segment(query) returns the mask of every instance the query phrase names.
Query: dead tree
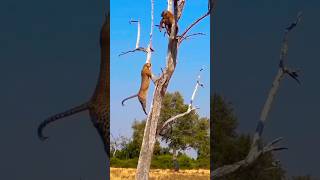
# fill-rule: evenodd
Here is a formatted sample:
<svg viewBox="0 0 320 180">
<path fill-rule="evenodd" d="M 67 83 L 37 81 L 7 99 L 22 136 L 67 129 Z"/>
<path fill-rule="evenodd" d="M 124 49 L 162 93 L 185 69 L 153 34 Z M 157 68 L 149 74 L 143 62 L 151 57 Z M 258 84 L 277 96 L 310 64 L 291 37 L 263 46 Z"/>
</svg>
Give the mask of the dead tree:
<svg viewBox="0 0 320 180">
<path fill-rule="evenodd" d="M 222 167 L 215 169 L 211 174 L 211 179 L 218 178 L 227 175 L 236 171 L 241 168 L 245 168 L 254 163 L 259 157 L 264 155 L 264 154 L 282 150 L 287 149 L 286 147 L 280 147 L 274 146 L 279 142 L 283 139 L 282 138 L 278 138 L 274 140 L 270 143 L 265 146 L 263 146 L 262 142 L 261 137 L 267 117 L 272 105 L 272 103 L 280 85 L 281 81 L 284 79 L 285 75 L 288 75 L 298 82 L 300 85 L 300 81 L 298 79 L 298 70 L 294 70 L 287 67 L 285 63 L 288 51 L 288 36 L 292 29 L 297 26 L 301 19 L 301 13 L 298 13 L 296 21 L 292 23 L 289 27 L 286 28 L 283 40 L 280 54 L 280 58 L 279 69 L 277 74 L 273 82 L 266 101 L 262 110 L 260 117 L 260 121 L 258 122 L 249 152 L 245 159 L 242 160 L 230 165 L 226 165 Z"/>
<path fill-rule="evenodd" d="M 190 35 L 187 34 L 193 27 L 203 19 L 209 15 L 212 8 L 211 0 L 209 1 L 208 12 L 199 18 L 194 22 L 180 35 L 177 34 L 177 25 L 179 20 L 182 15 L 186 0 L 168 0 L 168 5 L 167 10 L 174 14 L 174 23 L 171 28 L 171 32 L 168 39 L 168 46 L 166 60 L 166 66 L 162 72 L 159 78 L 158 78 L 153 75 L 153 79 L 155 84 L 155 89 L 153 93 L 153 97 L 152 101 L 146 122 L 142 144 L 137 168 L 136 177 L 137 180 L 146 180 L 149 178 L 149 174 L 150 166 L 157 135 L 158 130 L 157 130 L 160 113 L 162 102 L 171 78 L 175 70 L 177 64 L 177 60 L 178 48 L 182 41 L 191 36 L 200 35 L 201 33 Z M 154 5 L 153 0 L 151 0 L 151 24 L 150 41 L 148 47 L 144 48 L 139 46 L 140 33 L 139 26 L 139 21 L 130 21 L 133 22 L 138 22 L 138 33 L 136 46 L 134 50 L 129 51 L 121 53 L 120 55 L 124 55 L 131 52 L 140 51 L 147 53 L 147 58 L 146 62 L 151 63 L 151 55 L 153 51 L 152 46 L 152 34 L 154 26 L 153 21 L 154 17 L 153 13 Z"/>
</svg>

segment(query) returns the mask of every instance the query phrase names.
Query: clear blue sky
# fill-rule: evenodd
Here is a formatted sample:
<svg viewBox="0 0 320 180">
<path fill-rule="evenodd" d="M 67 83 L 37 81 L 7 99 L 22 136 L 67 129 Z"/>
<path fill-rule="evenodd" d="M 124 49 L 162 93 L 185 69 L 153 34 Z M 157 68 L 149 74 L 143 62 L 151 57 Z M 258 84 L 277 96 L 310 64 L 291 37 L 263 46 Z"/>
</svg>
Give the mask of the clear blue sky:
<svg viewBox="0 0 320 180">
<path fill-rule="evenodd" d="M 141 23 L 141 38 L 140 45 L 145 47 L 148 43 L 150 28 L 150 17 L 151 1 L 129 1 L 120 0 L 116 1 L 111 1 L 111 80 L 111 93 L 110 97 L 111 111 L 111 133 L 116 136 L 119 135 L 131 136 L 132 131 L 131 126 L 135 119 L 142 120 L 146 117 L 137 98 L 126 101 L 126 106 L 122 107 L 121 102 L 123 99 L 138 92 L 141 80 L 140 75 L 141 68 L 146 60 L 146 55 L 141 52 L 132 53 L 124 56 L 118 57 L 119 53 L 125 51 L 135 48 L 137 30 L 137 26 L 128 24 L 130 19 L 140 19 Z M 205 65 L 206 69 L 202 74 L 202 80 L 205 85 L 205 89 L 199 89 L 194 104 L 202 108 L 198 111 L 201 116 L 209 117 L 210 109 L 210 43 L 210 30 L 209 17 L 198 24 L 190 33 L 201 32 L 206 34 L 206 36 L 197 36 L 186 41 L 181 46 L 178 53 L 178 63 L 174 74 L 171 80 L 168 88 L 168 92 L 178 91 L 182 93 L 186 103 L 188 103 L 195 85 L 196 77 L 201 67 Z M 165 66 L 165 59 L 167 48 L 167 38 L 155 27 L 153 34 L 153 47 L 155 51 L 152 56 L 152 70 L 157 76 Z M 184 13 L 179 23 L 180 33 L 191 23 L 207 11 L 207 1 L 187 1 Z M 167 8 L 166 1 L 155 1 L 155 10 L 154 14 L 155 24 L 159 24 L 162 11 Z M 154 88 L 153 83 L 148 93 L 147 108 L 148 112 Z"/>
</svg>

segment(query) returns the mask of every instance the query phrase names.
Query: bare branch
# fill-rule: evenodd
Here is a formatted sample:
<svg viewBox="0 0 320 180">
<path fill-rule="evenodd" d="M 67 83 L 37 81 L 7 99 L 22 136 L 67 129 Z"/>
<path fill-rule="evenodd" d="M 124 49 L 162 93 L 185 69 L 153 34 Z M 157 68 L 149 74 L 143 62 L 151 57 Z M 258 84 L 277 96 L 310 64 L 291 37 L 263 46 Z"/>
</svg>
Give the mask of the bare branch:
<svg viewBox="0 0 320 180">
<path fill-rule="evenodd" d="M 249 166 L 254 162 L 261 156 L 267 153 L 288 149 L 285 147 L 280 147 L 274 146 L 279 142 L 283 139 L 282 138 L 278 138 L 274 140 L 265 146 L 263 147 L 261 144 L 261 137 L 264 129 L 264 125 L 271 108 L 272 103 L 280 85 L 281 80 L 284 78 L 285 74 L 289 74 L 292 78 L 293 75 L 296 80 L 297 75 L 295 71 L 288 71 L 288 68 L 284 64 L 284 59 L 286 58 L 288 50 L 288 33 L 300 22 L 301 18 L 301 13 L 299 13 L 295 22 L 291 24 L 288 28 L 285 29 L 285 34 L 282 45 L 281 50 L 280 59 L 280 63 L 278 72 L 274 80 L 266 101 L 263 108 L 260 116 L 260 120 L 258 123 L 252 142 L 249 152 L 246 158 L 243 160 L 230 165 L 226 165 L 222 167 L 218 168 L 211 173 L 211 178 L 215 179 L 216 178 L 221 177 L 236 171 L 240 168 Z"/>
<path fill-rule="evenodd" d="M 202 67 L 199 71 L 199 73 L 197 77 L 197 79 L 196 83 L 195 88 L 191 97 L 190 103 L 188 108 L 191 109 L 192 105 L 193 105 L 193 101 L 195 97 L 195 95 L 197 91 L 199 86 L 202 87 L 203 87 L 203 84 L 201 83 L 200 82 L 201 75 L 199 74 L 205 69 Z"/>
<path fill-rule="evenodd" d="M 184 37 L 179 39 L 179 43 L 180 45 L 183 40 L 187 40 L 189 38 L 193 36 L 200 35 L 207 35 L 203 33 L 192 33 L 194 34 L 187 35 Z"/>
<path fill-rule="evenodd" d="M 130 23 L 137 22 L 138 26 L 137 24 L 137 34 L 136 47 L 135 46 L 136 49 L 139 48 L 140 38 L 140 21 L 139 20 L 137 21 L 130 21 Z"/>
<path fill-rule="evenodd" d="M 188 108 L 186 112 L 182 113 L 170 118 L 171 119 L 169 119 L 164 123 L 163 124 L 158 131 L 157 135 L 158 133 L 159 135 L 163 134 L 162 131 L 168 127 L 168 126 L 173 124 L 177 119 L 184 116 L 188 114 L 194 110 L 199 109 L 197 108 Z"/>
<path fill-rule="evenodd" d="M 161 135 L 163 130 L 167 128 L 168 126 L 173 124 L 177 119 L 184 116 L 188 114 L 192 111 L 197 109 L 199 108 L 192 107 L 193 101 L 194 99 L 199 86 L 202 87 L 203 87 L 203 84 L 200 83 L 200 77 L 201 79 L 200 72 L 204 69 L 202 68 L 201 68 L 198 76 L 197 77 L 196 84 L 189 103 L 187 111 L 183 113 L 177 115 L 173 117 L 172 117 L 163 123 L 159 130 L 157 134 Z"/>
<path fill-rule="evenodd" d="M 137 36 L 136 45 L 135 49 L 123 52 L 122 52 L 117 56 L 121 56 L 126 54 L 131 53 L 138 51 L 142 51 L 143 52 L 148 53 L 148 49 L 147 48 L 139 47 L 140 39 L 140 21 L 138 20 L 130 20 L 129 22 L 130 24 L 137 23 Z"/>
<path fill-rule="evenodd" d="M 297 18 L 295 22 L 285 29 L 285 33 L 281 48 L 280 59 L 279 69 L 275 79 L 273 83 L 266 102 L 265 103 L 262 112 L 261 111 L 260 121 L 258 124 L 257 129 L 254 136 L 252 146 L 256 146 L 256 145 L 260 139 L 260 137 L 263 131 L 265 121 L 266 121 L 267 117 L 272 105 L 272 103 L 280 85 L 281 80 L 283 79 L 285 74 L 288 74 L 299 82 L 298 78 L 297 80 L 297 76 L 298 76 L 296 71 L 292 72 L 285 66 L 284 62 L 288 52 L 288 35 L 291 30 L 300 22 L 301 18 L 301 12 L 299 12 L 297 16 Z"/>
<path fill-rule="evenodd" d="M 121 56 L 126 54 L 131 53 L 138 51 L 141 51 L 147 53 L 148 53 L 148 50 L 146 48 L 140 47 L 133 50 L 131 50 L 124 52 L 120 52 L 122 53 L 117 56 Z"/>
<path fill-rule="evenodd" d="M 277 151 L 287 149 L 285 148 L 278 148 L 271 146 L 267 146 L 263 148 L 263 150 L 253 152 L 248 154 L 246 158 L 243 160 L 237 162 L 230 165 L 226 165 L 222 167 L 218 168 L 211 173 L 211 178 L 215 179 L 216 178 L 222 177 L 228 174 L 230 174 L 240 169 L 240 168 L 244 168 L 249 166 L 263 155 L 269 153 L 270 153 L 273 151 Z"/>
<path fill-rule="evenodd" d="M 283 72 L 287 74 L 293 78 L 299 85 L 300 83 L 300 82 L 298 78 L 298 73 L 299 75 L 300 70 L 292 69 L 285 66 L 285 63 L 288 51 L 288 38 L 289 34 L 300 22 L 302 18 L 302 12 L 299 12 L 297 16 L 296 21 L 295 21 L 289 26 L 285 29 L 285 35 L 283 39 L 282 44 L 280 56 L 280 61 L 279 65 Z"/>
<path fill-rule="evenodd" d="M 140 28 L 141 30 L 140 25 L 140 20 L 131 20 L 130 19 L 129 24 L 132 24 L 137 23 L 137 36 L 135 49 L 138 49 L 139 48 L 140 38 Z"/>
<path fill-rule="evenodd" d="M 210 15 L 212 9 L 212 5 L 208 5 L 210 6 L 208 7 L 208 11 L 202 16 L 192 23 L 180 36 L 180 39 L 183 39 L 186 35 L 189 30 L 202 20 L 206 17 Z M 209 4 L 210 4 L 211 1 L 209 0 Z"/>
<path fill-rule="evenodd" d="M 154 4 L 153 0 L 151 0 L 151 25 L 149 37 L 149 44 L 147 50 L 146 64 L 147 63 L 151 63 L 151 58 L 153 50 L 152 47 L 152 37 L 154 25 Z"/>
</svg>

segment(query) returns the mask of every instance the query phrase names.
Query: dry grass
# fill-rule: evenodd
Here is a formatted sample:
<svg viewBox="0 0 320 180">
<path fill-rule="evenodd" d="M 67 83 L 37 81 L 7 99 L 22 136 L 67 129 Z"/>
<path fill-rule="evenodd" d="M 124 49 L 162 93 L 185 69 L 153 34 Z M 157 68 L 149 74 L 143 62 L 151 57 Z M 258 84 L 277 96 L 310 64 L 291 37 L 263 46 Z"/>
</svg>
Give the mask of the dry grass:
<svg viewBox="0 0 320 180">
<path fill-rule="evenodd" d="M 209 170 L 200 169 L 198 170 L 181 170 L 178 172 L 174 172 L 173 170 L 163 169 L 152 169 L 150 173 L 150 175 L 149 179 L 152 180 L 209 180 L 210 172 Z M 136 169 L 130 168 L 111 168 L 111 180 L 125 180 L 123 179 L 133 180 L 135 179 L 135 175 Z"/>
</svg>

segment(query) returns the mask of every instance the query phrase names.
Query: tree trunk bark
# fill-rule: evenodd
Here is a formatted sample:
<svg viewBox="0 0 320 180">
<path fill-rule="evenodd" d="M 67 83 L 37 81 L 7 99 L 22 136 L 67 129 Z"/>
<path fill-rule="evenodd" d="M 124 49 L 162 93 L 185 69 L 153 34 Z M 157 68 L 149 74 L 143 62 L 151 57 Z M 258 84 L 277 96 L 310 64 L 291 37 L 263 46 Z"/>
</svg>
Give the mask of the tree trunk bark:
<svg viewBox="0 0 320 180">
<path fill-rule="evenodd" d="M 139 159 L 138 163 L 136 176 L 136 180 L 148 180 L 151 161 L 153 153 L 155 141 L 156 141 L 156 136 L 158 121 L 160 116 L 160 112 L 163 98 L 166 92 L 169 82 L 174 71 L 176 66 L 176 61 L 178 45 L 178 41 L 175 34 L 174 36 L 170 36 L 168 45 L 167 56 L 167 63 L 166 68 L 156 84 L 156 87 L 154 93 L 153 99 L 146 123 Z M 175 33 L 175 26 L 172 26 L 172 33 Z"/>
</svg>

